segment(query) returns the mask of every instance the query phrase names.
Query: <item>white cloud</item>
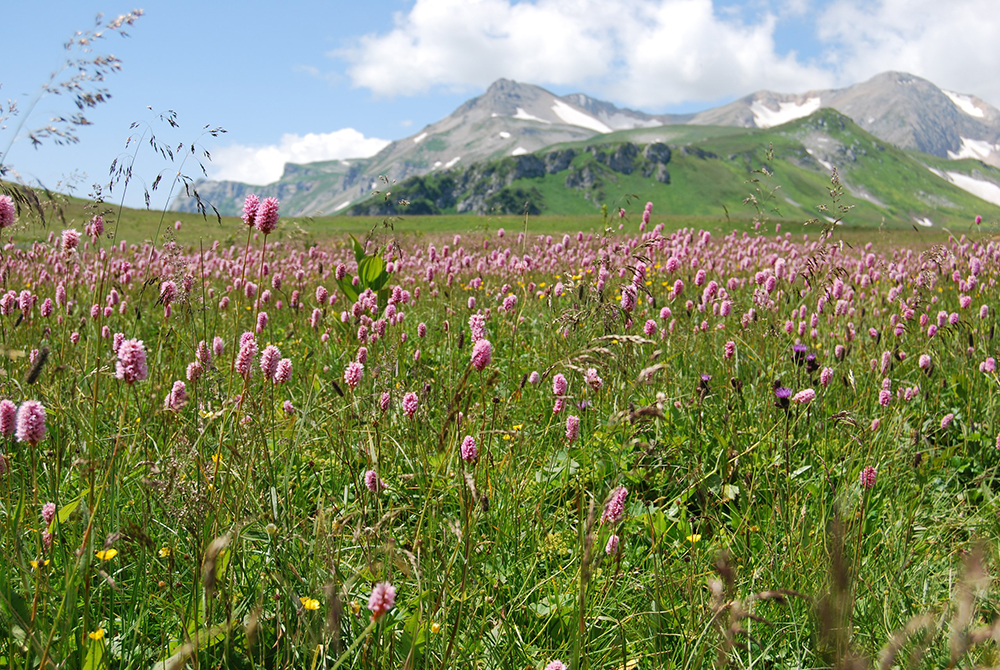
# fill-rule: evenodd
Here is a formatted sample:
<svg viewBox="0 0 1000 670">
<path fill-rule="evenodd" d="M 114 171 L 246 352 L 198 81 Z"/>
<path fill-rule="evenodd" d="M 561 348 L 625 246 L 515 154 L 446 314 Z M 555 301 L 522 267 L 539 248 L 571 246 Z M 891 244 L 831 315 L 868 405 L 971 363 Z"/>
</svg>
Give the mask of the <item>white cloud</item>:
<svg viewBox="0 0 1000 670">
<path fill-rule="evenodd" d="M 234 144 L 214 151 L 209 174 L 212 179 L 244 182 L 253 185 L 264 185 L 278 180 L 282 176 L 285 163 L 302 163 L 349 158 L 361 158 L 374 155 L 389 143 L 385 139 L 367 138 L 354 128 L 345 128 L 330 133 L 284 134 L 277 145 L 249 146 Z"/>
<path fill-rule="evenodd" d="M 712 100 L 761 88 L 795 91 L 821 87 L 833 81 L 828 71 L 799 61 L 796 54 L 777 55 L 774 39 L 775 17 L 768 12 L 754 22 L 745 22 L 730 13 L 716 11 L 711 0 L 539 0 L 520 2 L 509 0 L 418 0 L 408 12 L 396 13 L 391 31 L 361 37 L 352 48 L 334 54 L 348 60 L 347 74 L 355 87 L 367 88 L 379 95 L 412 95 L 439 86 L 460 90 L 482 88 L 501 76 L 542 85 L 571 85 L 585 87 L 630 105 L 660 106 L 692 100 Z"/>
<path fill-rule="evenodd" d="M 855 83 L 885 70 L 905 71 L 925 78 L 942 88 L 976 95 L 996 106 L 1000 106 L 1000 79 L 985 74 L 1000 70 L 1000 14 L 996 0 L 843 0 L 824 11 L 817 20 L 817 33 L 830 47 L 828 52 L 830 64 L 837 69 L 842 81 Z"/>
</svg>

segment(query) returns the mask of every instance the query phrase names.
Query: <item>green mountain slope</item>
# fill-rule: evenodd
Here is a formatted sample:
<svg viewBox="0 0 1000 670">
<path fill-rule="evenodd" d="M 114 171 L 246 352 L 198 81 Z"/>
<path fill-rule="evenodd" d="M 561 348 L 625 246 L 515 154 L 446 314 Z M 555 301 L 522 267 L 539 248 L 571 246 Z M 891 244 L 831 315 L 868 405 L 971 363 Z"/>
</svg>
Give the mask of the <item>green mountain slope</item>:
<svg viewBox="0 0 1000 670">
<path fill-rule="evenodd" d="M 445 214 L 449 213 L 512 214 L 591 214 L 603 204 L 613 208 L 634 199 L 655 201 L 658 213 L 684 215 L 745 215 L 744 199 L 758 185 L 768 192 L 776 188 L 768 206 L 777 208 L 782 219 L 803 221 L 827 216 L 818 206 L 830 203 L 831 172 L 836 167 L 845 190 L 842 202 L 853 207 L 848 216 L 852 224 L 895 227 L 956 225 L 978 214 L 993 218 L 1000 216 L 1000 209 L 952 183 L 948 172 L 974 173 L 979 180 L 1000 182 L 1000 170 L 972 161 L 952 161 L 898 149 L 868 134 L 847 117 L 831 109 L 823 109 L 807 117 L 766 130 L 719 127 L 670 126 L 621 131 L 601 136 L 599 142 L 587 141 L 558 144 L 535 153 L 489 161 L 405 180 L 379 195 L 344 210 L 350 214 Z M 761 167 L 771 174 L 758 184 L 747 182 L 760 176 Z"/>
</svg>

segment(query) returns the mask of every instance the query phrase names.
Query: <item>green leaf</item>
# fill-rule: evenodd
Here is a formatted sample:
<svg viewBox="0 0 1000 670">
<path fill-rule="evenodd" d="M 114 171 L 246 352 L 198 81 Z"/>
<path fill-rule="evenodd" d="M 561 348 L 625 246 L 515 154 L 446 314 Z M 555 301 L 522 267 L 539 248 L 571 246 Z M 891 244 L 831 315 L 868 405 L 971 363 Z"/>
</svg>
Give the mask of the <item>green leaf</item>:
<svg viewBox="0 0 1000 670">
<path fill-rule="evenodd" d="M 353 243 L 353 248 L 356 262 L 360 263 L 364 259 L 365 255 L 365 249 L 352 234 L 351 239 Z"/>
<path fill-rule="evenodd" d="M 103 638 L 98 640 L 92 640 L 88 646 L 88 653 L 84 664 L 81 670 L 96 670 L 107 667 L 107 663 L 105 659 L 106 653 L 106 643 Z"/>
<path fill-rule="evenodd" d="M 378 256 L 366 256 L 359 262 L 358 269 L 359 282 L 361 289 L 370 288 L 377 291 L 385 282 L 384 278 L 379 286 L 374 285 L 381 275 L 385 275 L 385 264 L 382 258 Z"/>
<path fill-rule="evenodd" d="M 57 513 L 53 520 L 50 524 L 48 530 L 52 532 L 56 523 L 60 524 L 64 524 L 69 518 L 79 507 L 85 496 L 89 493 L 89 489 L 83 491 L 75 498 L 62 507 Z"/>
<path fill-rule="evenodd" d="M 343 279 L 337 281 L 338 285 L 345 296 L 352 303 L 356 302 L 358 297 L 358 290 L 352 285 L 352 276 L 348 275 Z"/>
</svg>

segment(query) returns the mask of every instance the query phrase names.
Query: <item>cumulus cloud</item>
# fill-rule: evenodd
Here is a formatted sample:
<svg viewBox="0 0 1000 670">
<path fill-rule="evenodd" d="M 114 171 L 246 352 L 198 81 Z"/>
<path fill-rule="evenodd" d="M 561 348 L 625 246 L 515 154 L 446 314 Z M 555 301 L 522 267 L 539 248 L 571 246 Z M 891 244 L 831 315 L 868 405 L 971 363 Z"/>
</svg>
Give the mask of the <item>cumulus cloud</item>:
<svg viewBox="0 0 1000 670">
<path fill-rule="evenodd" d="M 792 91 L 820 87 L 833 81 L 830 71 L 800 60 L 795 53 L 779 55 L 774 40 L 775 16 L 768 11 L 748 22 L 731 12 L 719 12 L 710 0 L 539 0 L 515 3 L 511 0 L 417 0 L 409 11 L 395 14 L 393 28 L 385 33 L 364 35 L 351 47 L 334 54 L 348 61 L 347 74 L 353 85 L 385 96 L 418 94 L 438 86 L 461 90 L 483 88 L 500 76 L 545 85 L 574 85 L 630 105 L 661 106 L 695 100 L 710 100 L 763 88 Z"/>
<path fill-rule="evenodd" d="M 945 89 L 974 94 L 996 106 L 1000 106 L 1000 80 L 988 74 L 1000 70 L 1000 13 L 995 0 L 876 0 L 844 0 L 825 9 L 817 21 L 818 36 L 831 47 L 827 51 L 830 65 L 837 70 L 843 82 L 856 82 L 887 70 L 905 71 L 925 78 Z"/>
<path fill-rule="evenodd" d="M 282 176 L 285 163 L 307 163 L 327 160 L 370 157 L 389 144 L 387 140 L 366 137 L 360 132 L 352 128 L 345 128 L 330 133 L 284 134 L 277 145 L 249 146 L 235 144 L 215 150 L 209 174 L 212 179 L 244 182 L 253 185 L 264 185 L 278 180 Z"/>
</svg>

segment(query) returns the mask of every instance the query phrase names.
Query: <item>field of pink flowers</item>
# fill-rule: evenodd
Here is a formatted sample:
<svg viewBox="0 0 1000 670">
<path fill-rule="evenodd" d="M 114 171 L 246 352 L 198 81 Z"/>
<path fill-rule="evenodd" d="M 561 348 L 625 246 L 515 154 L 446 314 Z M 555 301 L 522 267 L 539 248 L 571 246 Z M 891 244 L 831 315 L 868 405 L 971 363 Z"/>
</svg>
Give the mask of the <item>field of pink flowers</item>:
<svg viewBox="0 0 1000 670">
<path fill-rule="evenodd" d="M 996 663 L 994 606 L 985 575 L 996 556 L 1000 407 L 995 356 L 1000 243 L 986 222 L 931 249 L 845 244 L 829 232 L 725 235 L 663 228 L 651 204 L 606 232 L 551 236 L 501 230 L 434 238 L 418 247 L 397 245 L 391 229 L 377 229 L 365 240 L 307 247 L 275 240 L 280 204 L 252 198 L 244 211 L 246 245 L 134 244 L 99 220 L 2 250 L 0 393 L 0 544 L 8 565 L 0 574 L 0 664 L 12 668 L 547 668 L 852 667 Z M 0 227 L 18 226 L 11 202 L 2 197 Z"/>
</svg>

